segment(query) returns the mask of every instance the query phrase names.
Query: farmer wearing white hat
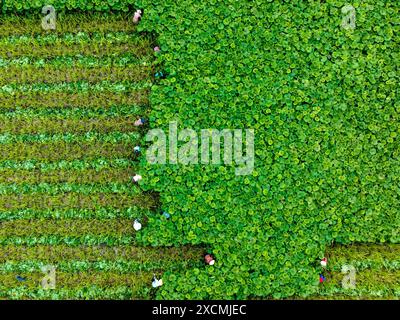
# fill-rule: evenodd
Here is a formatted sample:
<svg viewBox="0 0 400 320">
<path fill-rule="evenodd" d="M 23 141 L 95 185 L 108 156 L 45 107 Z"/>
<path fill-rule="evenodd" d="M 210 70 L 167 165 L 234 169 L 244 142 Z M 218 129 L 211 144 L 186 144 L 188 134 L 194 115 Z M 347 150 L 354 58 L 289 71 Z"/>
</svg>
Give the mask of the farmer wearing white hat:
<svg viewBox="0 0 400 320">
<path fill-rule="evenodd" d="M 157 279 L 155 275 L 153 276 L 152 287 L 155 288 L 159 287 L 163 285 L 163 283 L 162 279 Z"/>
<path fill-rule="evenodd" d="M 133 223 L 133 226 L 136 231 L 139 231 L 142 227 L 142 225 L 136 218 Z"/>
</svg>

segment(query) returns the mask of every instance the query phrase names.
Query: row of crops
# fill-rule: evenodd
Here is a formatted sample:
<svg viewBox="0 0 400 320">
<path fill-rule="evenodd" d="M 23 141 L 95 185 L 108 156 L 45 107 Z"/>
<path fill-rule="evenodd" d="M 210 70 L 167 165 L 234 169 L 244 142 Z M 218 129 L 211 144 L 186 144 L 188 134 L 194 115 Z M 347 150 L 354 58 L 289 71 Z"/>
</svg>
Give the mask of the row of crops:
<svg viewBox="0 0 400 320">
<path fill-rule="evenodd" d="M 50 298 L 55 299 L 150 299 L 155 293 L 151 286 L 153 275 L 160 277 L 166 269 L 171 271 L 195 266 L 201 261 L 202 249 L 194 247 L 166 248 L 144 247 L 137 243 L 132 223 L 135 218 L 145 222 L 147 216 L 156 214 L 158 203 L 153 194 L 143 192 L 131 180 L 137 166 L 133 149 L 139 142 L 143 132 L 133 125 L 138 116 L 147 116 L 149 109 L 148 97 L 153 75 L 153 40 L 151 36 L 137 33 L 128 14 L 103 15 L 99 14 L 58 14 L 56 32 L 44 32 L 41 27 L 41 15 L 19 17 L 11 15 L 2 17 L 0 38 L 0 299 Z M 41 284 L 46 275 L 42 268 L 55 266 L 55 289 L 47 290 Z"/>
<path fill-rule="evenodd" d="M 3 6 L 2 29 L 0 33 L 0 66 L 5 72 L 0 91 L 0 120 L 4 125 L 0 141 L 0 166 L 5 178 L 0 184 L 1 246 L 11 250 L 4 262 L 2 297 L 109 298 L 153 297 L 169 299 L 294 298 L 399 298 L 397 245 L 400 241 L 399 188 L 399 50 L 399 4 L 395 1 L 366 1 L 353 3 L 357 21 L 354 31 L 341 28 L 343 1 L 225 1 L 69 0 L 5 0 Z M 255 168 L 249 175 L 237 176 L 233 165 L 149 165 L 142 156 L 132 163 L 133 146 L 145 145 L 142 132 L 135 129 L 132 124 L 140 115 L 149 119 L 149 128 L 167 129 L 170 122 L 177 121 L 180 128 L 202 129 L 251 128 L 255 131 Z M 35 271 L 46 260 L 39 250 L 54 252 L 63 285 L 54 292 L 34 288 L 43 273 Z M 74 15 L 59 15 L 56 33 L 42 33 L 38 16 L 32 15 L 19 19 L 12 14 L 39 12 L 46 4 L 53 4 L 57 12 L 72 11 Z M 143 258 L 156 247 L 155 256 L 147 264 L 135 254 L 120 261 L 106 251 L 130 250 L 138 244 L 150 246 L 143 250 Z M 343 262 L 356 268 L 356 288 L 346 290 L 341 284 Z M 217 259 L 215 265 L 204 267 L 199 246 L 207 247 Z M 149 290 L 152 273 L 163 274 L 164 285 L 156 291 Z M 136 29 L 130 21 L 136 8 L 144 8 L 144 16 Z M 145 220 L 145 227 L 134 236 L 132 218 Z M 155 33 L 161 50 L 154 63 L 153 38 Z M 153 84 L 153 76 L 161 67 L 167 76 Z M 328 249 L 334 244 L 348 245 L 355 242 L 367 244 L 362 246 Z M 138 171 L 144 178 L 133 187 L 130 178 Z M 321 270 L 320 259 L 328 256 L 328 267 Z M 162 208 L 172 216 L 167 220 L 158 213 Z M 82 256 L 78 255 L 86 246 L 90 252 Z M 34 251 L 30 259 L 21 252 Z M 91 260 L 92 250 L 101 255 Z M 109 13 L 91 15 L 92 10 Z M 24 270 L 32 271 L 30 277 L 23 274 Z M 158 256 L 163 249 L 168 257 Z"/>
<path fill-rule="evenodd" d="M 382 245 L 366 244 L 358 245 L 340 246 L 335 246 L 327 250 L 327 257 L 328 263 L 326 268 L 322 271 L 325 281 L 321 283 L 317 294 L 309 298 L 316 299 L 399 299 L 400 293 L 400 246 L 392 244 Z"/>
</svg>

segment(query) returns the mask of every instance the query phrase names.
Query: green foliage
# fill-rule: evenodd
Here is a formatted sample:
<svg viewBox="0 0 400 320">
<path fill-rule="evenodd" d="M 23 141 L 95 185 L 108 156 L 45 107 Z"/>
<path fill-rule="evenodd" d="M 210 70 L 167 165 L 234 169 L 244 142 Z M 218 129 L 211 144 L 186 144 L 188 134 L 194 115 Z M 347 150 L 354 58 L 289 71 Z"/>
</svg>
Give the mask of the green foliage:
<svg viewBox="0 0 400 320">
<path fill-rule="evenodd" d="M 9 110 L 13 111 L 17 108 L 44 109 L 56 107 L 60 108 L 70 108 L 86 106 L 92 108 L 102 108 L 113 107 L 121 105 L 130 105 L 135 104 L 140 105 L 144 105 L 148 103 L 148 88 L 134 88 L 126 90 L 123 95 L 118 92 L 102 91 L 94 92 L 86 91 L 74 92 L 54 91 L 50 94 L 45 91 L 21 91 L 13 92 L 12 96 L 8 92 L 0 93 L 0 110 Z"/>
<path fill-rule="evenodd" d="M 78 33 L 83 31 L 91 33 L 96 32 L 104 33 L 124 31 L 125 32 L 131 32 L 135 35 L 136 26 L 131 23 L 130 13 L 115 12 L 111 15 L 103 12 L 85 12 L 81 13 L 75 12 L 72 14 L 64 13 L 57 10 L 57 17 L 56 30 L 51 32 L 52 34 L 56 33 L 60 34 L 69 33 Z M 26 35 L 31 35 L 48 34 L 49 32 L 42 29 L 41 22 L 43 16 L 40 9 L 22 19 L 21 19 L 19 15 L 12 15 L 11 13 L 0 17 L 0 24 L 4 27 L 0 29 L 0 37 Z"/>
<path fill-rule="evenodd" d="M 139 197 L 128 194 L 118 194 L 110 193 L 106 194 L 100 193 L 83 195 L 78 192 L 67 192 L 54 195 L 42 194 L 20 194 L 22 195 L 14 194 L 0 195 L 0 212 L 4 212 L 24 210 L 28 208 L 34 210 L 46 211 L 50 208 L 54 207 L 62 211 L 70 209 L 80 209 L 95 210 L 106 207 L 124 209 L 139 205 L 142 207 L 147 208 L 154 207 L 155 205 L 154 199 L 149 195 L 145 194 Z"/>
<path fill-rule="evenodd" d="M 152 244 L 208 244 L 217 258 L 216 265 L 204 269 L 170 274 L 158 294 L 159 298 L 171 299 L 208 298 L 245 298 L 251 296 L 291 297 L 295 294 L 305 296 L 318 291 L 318 259 L 323 257 L 326 246 L 334 242 L 387 242 L 396 243 L 400 242 L 399 187 L 399 145 L 396 141 L 400 132 L 398 84 L 399 78 L 399 3 L 391 1 L 366 1 L 355 3 L 358 24 L 354 31 L 344 31 L 341 26 L 343 1 L 228 1 L 207 1 L 139 2 L 148 10 L 138 29 L 157 32 L 162 52 L 159 58 L 169 76 L 153 86 L 150 99 L 152 106 L 151 127 L 167 128 L 169 121 L 179 121 L 179 128 L 205 129 L 251 128 L 255 130 L 255 169 L 250 176 L 235 176 L 233 167 L 207 166 L 144 166 L 147 171 L 143 184 L 146 189 L 160 191 L 163 208 L 172 214 L 172 221 L 151 220 L 140 240 Z"/>
<path fill-rule="evenodd" d="M 399 145 L 396 140 L 400 132 L 398 86 L 399 76 L 399 4 L 395 1 L 367 1 L 353 3 L 357 16 L 357 28 L 347 32 L 340 27 L 342 16 L 340 9 L 347 3 L 338 0 L 316 1 L 209 1 L 89 0 L 60 0 L 9 1 L 3 9 L 7 12 L 35 12 L 45 4 L 53 4 L 57 10 L 124 11 L 145 7 L 145 14 L 137 30 L 157 33 L 162 52 L 155 65 L 162 65 L 167 76 L 152 86 L 150 124 L 152 128 L 167 128 L 169 122 L 178 120 L 180 128 L 204 129 L 251 128 L 255 130 L 256 167 L 250 176 L 235 176 L 233 167 L 211 166 L 151 166 L 141 162 L 144 175 L 142 186 L 147 190 L 160 191 L 162 208 L 173 216 L 169 221 L 150 217 L 147 227 L 137 237 L 142 244 L 161 245 L 206 244 L 216 257 L 216 265 L 166 273 L 157 297 L 165 299 L 221 299 L 271 296 L 276 299 L 297 295 L 304 297 L 318 292 L 319 258 L 323 257 L 327 246 L 334 242 L 347 244 L 353 242 L 400 242 L 399 187 Z M 93 87 L 86 83 L 78 86 L 69 84 L 24 86 L 7 85 L 0 89 L 0 107 L 4 95 L 16 96 L 21 92 L 94 91 L 99 95 L 102 87 L 113 92 L 128 93 L 125 87 L 106 82 Z M 62 238 L 61 237 L 22 238 L 24 244 L 96 244 L 101 238 Z M 400 291 L 396 283 L 384 294 L 367 284 L 353 295 L 362 297 L 366 292 L 375 296 L 398 296 Z M 0 146 L 0 160 L 28 160 L 45 151 L 18 156 L 14 148 L 11 159 Z M 124 158 L 122 150 L 103 150 L 99 145 L 97 157 L 112 155 L 116 158 Z M 46 53 L 46 49 L 36 53 L 28 50 L 24 53 L 35 59 Z M 126 298 L 131 295 L 122 289 L 109 296 Z M 20 238 L 7 237 L 1 243 L 22 243 Z M 8 55 L 4 50 L 0 56 L 4 59 L 14 59 L 19 53 Z M 8 292 L 9 296 L 27 295 L 25 290 Z M 99 206 L 99 200 L 83 202 L 88 207 Z M 342 289 L 334 288 L 325 294 L 343 294 Z M 86 54 L 100 54 L 99 47 L 94 46 Z M 79 296 L 97 296 L 97 288 Z M 61 50 L 47 53 L 48 58 L 63 54 Z M 77 47 L 72 46 L 67 55 L 77 55 Z M 10 199 L 11 207 L 18 208 L 17 199 Z M 78 150 L 72 150 L 72 155 L 61 155 L 72 160 Z M 137 89 L 147 89 L 151 86 L 141 84 Z M 6 202 L 0 196 L 0 208 Z M 94 158 L 94 151 L 84 149 Z M 117 243 L 131 243 L 124 238 Z M 63 158 L 51 156 L 54 162 Z M 12 98 L 6 97 L 9 106 Z M 59 297 L 70 296 L 64 292 Z"/>
<path fill-rule="evenodd" d="M 89 21 L 82 16 L 61 17 L 59 32 L 51 34 L 38 30 L 38 24 L 28 25 L 36 19 L 4 18 L 0 19 L 9 29 L 0 31 L 0 68 L 4 74 L 0 83 L 0 261 L 0 299 L 116 299 L 149 298 L 151 294 L 151 278 L 153 273 L 161 274 L 166 267 L 171 270 L 191 268 L 200 262 L 200 249 L 193 248 L 165 249 L 137 248 L 132 221 L 137 218 L 145 225 L 147 216 L 153 215 L 152 209 L 156 206 L 155 197 L 150 193 L 144 193 L 130 180 L 134 173 L 133 147 L 139 143 L 140 130 L 132 125 L 139 116 L 147 116 L 148 93 L 151 83 L 153 53 L 149 37 L 130 32 L 136 28 L 128 27 L 129 21 L 111 19 L 103 25 L 99 25 L 103 18 L 97 17 L 98 21 Z M 56 266 L 57 289 L 47 292 L 39 288 L 43 276 L 39 268 L 49 263 Z M 16 280 L 21 273 L 26 281 Z"/>
<path fill-rule="evenodd" d="M 55 161 L 65 161 L 87 159 L 85 160 L 96 159 L 100 157 L 114 159 L 129 158 L 132 154 L 132 149 L 135 145 L 124 142 L 117 144 L 110 142 L 101 141 L 85 142 L 81 141 L 79 145 L 70 143 L 63 141 L 53 142 L 51 141 L 45 144 L 41 142 L 33 142 L 27 145 L 23 142 L 8 144 L 0 143 L 0 161 L 6 161 L 10 160 L 19 161 L 31 160 L 38 161 L 45 163 L 49 163 Z"/>
</svg>

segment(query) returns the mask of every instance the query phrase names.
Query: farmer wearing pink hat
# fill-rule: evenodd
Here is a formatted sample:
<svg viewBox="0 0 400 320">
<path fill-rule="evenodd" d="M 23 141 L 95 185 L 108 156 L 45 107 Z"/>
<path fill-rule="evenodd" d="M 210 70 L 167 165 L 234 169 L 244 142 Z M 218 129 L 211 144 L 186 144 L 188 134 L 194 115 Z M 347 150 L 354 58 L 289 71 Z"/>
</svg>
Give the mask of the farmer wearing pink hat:
<svg viewBox="0 0 400 320">
<path fill-rule="evenodd" d="M 206 263 L 206 264 L 210 265 L 214 265 L 215 264 L 215 260 L 211 254 L 206 254 L 204 258 Z"/>
</svg>

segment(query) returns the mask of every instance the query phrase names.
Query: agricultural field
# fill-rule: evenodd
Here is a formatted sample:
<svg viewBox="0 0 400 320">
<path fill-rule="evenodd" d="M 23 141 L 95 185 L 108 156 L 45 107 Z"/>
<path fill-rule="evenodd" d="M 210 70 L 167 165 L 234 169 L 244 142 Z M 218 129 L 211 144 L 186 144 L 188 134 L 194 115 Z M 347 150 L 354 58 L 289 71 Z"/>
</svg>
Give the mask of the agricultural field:
<svg viewBox="0 0 400 320">
<path fill-rule="evenodd" d="M 246 1 L 138 0 L 7 0 L 2 2 L 0 37 L 0 299 L 390 299 L 400 299 L 400 118 L 400 4 L 396 1 L 365 0 L 352 3 L 351 9 L 342 10 L 347 3 L 339 0 Z M 199 162 L 195 156 L 185 163 L 177 163 L 183 154 L 168 139 L 168 157 L 163 163 L 150 163 L 147 151 L 152 150 L 147 135 L 152 129 L 171 133 L 171 124 L 195 132 L 229 129 L 248 133 L 238 144 L 245 157 L 228 163 Z M 53 5 L 57 14 L 55 30 L 43 30 L 43 6 Z M 41 282 L 48 267 L 56 267 L 56 288 L 43 288 Z M 193 141 L 179 135 L 177 147 L 193 146 Z M 343 14 L 354 14 L 351 28 L 343 27 Z M 162 287 L 152 288 L 153 275 L 163 280 Z M 216 263 L 207 266 L 204 254 L 211 253 Z M 142 18 L 135 24 L 132 19 L 140 7 Z M 141 221 L 142 230 L 134 230 L 134 219 Z M 147 120 L 143 126 L 134 125 L 140 117 Z M 132 179 L 138 173 L 143 178 L 135 184 Z M 140 154 L 134 152 L 135 145 L 142 147 Z"/>
<path fill-rule="evenodd" d="M 1 102 L 0 109 L 0 299 L 48 298 L 57 299 L 148 299 L 152 297 L 151 284 L 153 274 L 160 275 L 167 270 L 184 269 L 196 265 L 201 259 L 202 249 L 193 247 L 167 248 L 144 247 L 137 244 L 132 222 L 157 213 L 157 199 L 152 193 L 144 192 L 131 181 L 137 166 L 133 149 L 139 142 L 142 132 L 132 124 L 139 117 L 147 116 L 149 109 L 148 98 L 152 80 L 154 54 L 152 36 L 137 33 L 128 15 L 117 14 L 112 17 L 97 14 L 59 15 L 57 31 L 50 33 L 41 29 L 40 18 L 3 17 L 0 35 Z M 45 275 L 40 269 L 45 266 L 56 266 L 56 290 L 44 290 L 39 284 Z"/>
</svg>

